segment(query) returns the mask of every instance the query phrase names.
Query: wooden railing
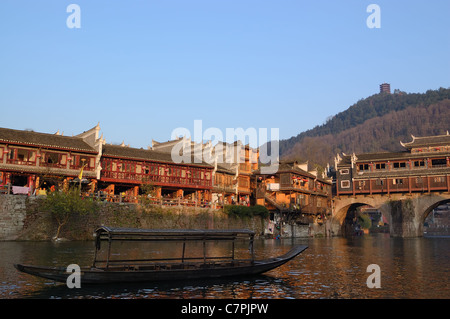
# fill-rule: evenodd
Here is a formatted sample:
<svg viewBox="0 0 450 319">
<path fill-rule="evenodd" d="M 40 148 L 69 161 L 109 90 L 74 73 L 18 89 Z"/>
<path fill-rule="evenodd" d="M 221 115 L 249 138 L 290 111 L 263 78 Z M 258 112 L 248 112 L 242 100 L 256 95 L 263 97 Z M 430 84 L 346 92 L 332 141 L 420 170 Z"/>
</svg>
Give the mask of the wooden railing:
<svg viewBox="0 0 450 319">
<path fill-rule="evenodd" d="M 340 194 L 346 194 L 350 193 L 361 194 L 388 193 L 402 192 L 404 193 L 419 192 L 446 191 L 450 190 L 449 183 L 449 177 L 445 175 L 440 176 L 420 176 L 392 178 L 382 178 L 362 180 L 354 180 L 354 190 L 339 191 Z"/>
<path fill-rule="evenodd" d="M 136 173 L 126 172 L 112 172 L 106 171 L 102 173 L 102 178 L 109 178 L 117 180 L 133 181 L 141 183 L 143 182 L 152 183 L 158 183 L 173 184 L 190 186 L 207 186 L 211 187 L 212 183 L 211 179 L 205 179 L 189 177 L 172 176 L 150 175 L 145 175 Z"/>
</svg>

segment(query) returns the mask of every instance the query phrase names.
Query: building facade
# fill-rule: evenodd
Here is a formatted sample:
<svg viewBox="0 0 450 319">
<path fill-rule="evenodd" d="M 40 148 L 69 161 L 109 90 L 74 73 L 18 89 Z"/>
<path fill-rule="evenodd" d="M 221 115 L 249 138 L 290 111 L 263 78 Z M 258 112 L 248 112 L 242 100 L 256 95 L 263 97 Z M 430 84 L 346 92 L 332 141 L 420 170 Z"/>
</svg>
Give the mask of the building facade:
<svg viewBox="0 0 450 319">
<path fill-rule="evenodd" d="M 339 155 L 335 156 L 336 178 L 336 195 L 348 195 L 384 193 L 388 194 L 396 192 L 405 193 L 439 191 L 450 192 L 450 136 L 447 131 L 446 135 L 423 137 L 412 137 L 412 141 L 407 143 L 400 142 L 404 150 L 400 152 L 370 153 L 363 154 Z"/>
<path fill-rule="evenodd" d="M 315 216 L 322 219 L 331 214 L 332 181 L 319 176 L 317 171 L 308 171 L 308 163 L 299 164 L 298 162 L 287 162 L 280 163 L 278 171 L 274 174 L 264 174 L 259 171 L 255 172 L 256 194 L 256 200 L 257 204 L 265 206 L 272 210 L 277 210 L 280 212 L 293 212 L 304 215 Z"/>
<path fill-rule="evenodd" d="M 230 204 L 249 205 L 261 204 L 272 210 L 283 211 L 287 209 L 308 214 L 331 214 L 331 182 L 325 179 L 297 163 L 281 163 L 277 172 L 273 174 L 264 174 L 259 171 L 259 150 L 243 144 L 239 141 L 232 143 L 221 142 L 212 147 L 211 142 L 204 143 L 194 143 L 188 139 L 184 138 L 162 143 L 153 141 L 153 146 L 146 149 L 129 147 L 124 144 L 118 145 L 107 144 L 103 136 L 99 136 L 100 128 L 98 124 L 93 128 L 75 136 L 64 136 L 58 133 L 50 134 L 0 128 L 0 185 L 3 190 L 8 186 L 10 192 L 16 194 L 44 194 L 50 190 L 75 186 L 80 187 L 85 195 L 98 196 L 109 201 L 135 202 L 144 195 L 159 203 L 163 202 L 179 204 L 183 201 L 213 207 L 220 207 Z M 190 158 L 184 157 L 185 161 L 174 161 L 172 151 L 180 142 L 190 150 Z"/>
<path fill-rule="evenodd" d="M 23 194 L 39 192 L 60 185 L 81 182 L 79 178 L 81 170 L 83 170 L 83 183 L 88 184 L 91 189 L 95 189 L 97 181 L 100 177 L 101 168 L 100 163 L 101 150 L 103 139 L 98 137 L 99 125 L 92 129 L 76 136 L 70 137 L 59 134 L 49 134 L 0 128 L 0 185 L 10 185 L 12 193 Z"/>
<path fill-rule="evenodd" d="M 173 162 L 169 153 L 133 148 L 123 145 L 114 145 L 106 144 L 103 136 L 99 137 L 100 126 L 91 129 L 73 137 L 64 136 L 58 133 L 50 134 L 0 128 L 0 184 L 4 190 L 8 186 L 10 192 L 16 194 L 44 194 L 49 190 L 66 187 L 74 184 L 81 186 L 85 193 L 96 194 L 101 193 L 109 200 L 136 201 L 137 196 L 142 193 L 142 185 L 146 185 L 156 197 L 180 198 L 198 201 L 210 201 L 213 182 L 212 172 L 214 167 L 205 163 L 179 164 Z"/>
<path fill-rule="evenodd" d="M 128 197 L 130 201 L 142 193 L 142 185 L 146 185 L 146 189 L 151 191 L 151 195 L 170 199 L 185 199 L 202 202 L 211 200 L 211 192 L 213 183 L 212 176 L 213 167 L 205 163 L 201 163 L 181 164 L 173 162 L 170 154 L 149 150 L 133 148 L 122 145 L 121 146 L 104 144 L 103 148 L 102 161 L 101 159 L 102 171 L 99 183 L 99 189 L 107 194 L 122 195 L 122 197 Z"/>
</svg>

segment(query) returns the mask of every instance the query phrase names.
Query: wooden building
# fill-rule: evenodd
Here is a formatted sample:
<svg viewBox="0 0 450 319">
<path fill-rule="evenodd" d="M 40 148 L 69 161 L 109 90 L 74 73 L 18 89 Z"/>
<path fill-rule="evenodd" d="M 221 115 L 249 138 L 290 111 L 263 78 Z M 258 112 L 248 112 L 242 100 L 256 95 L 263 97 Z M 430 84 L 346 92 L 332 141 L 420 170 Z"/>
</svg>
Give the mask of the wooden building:
<svg viewBox="0 0 450 319">
<path fill-rule="evenodd" d="M 97 180 L 100 175 L 100 153 L 102 138 L 98 137 L 99 129 L 98 125 L 90 130 L 73 137 L 65 136 L 58 133 L 49 134 L 27 131 L 0 128 L 0 185 L 11 185 L 12 193 L 31 194 L 38 192 L 44 192 L 51 188 L 68 186 L 71 182 L 81 182 L 78 178 L 82 170 L 83 186 L 95 190 Z"/>
<path fill-rule="evenodd" d="M 239 204 L 248 206 L 255 202 L 254 197 L 254 185 L 252 183 L 253 172 L 258 169 L 259 154 L 259 150 L 243 144 L 240 140 L 233 143 L 219 142 L 213 148 L 212 153 L 218 168 L 215 173 L 221 175 L 222 175 L 226 169 L 228 173 L 224 175 L 231 179 L 232 185 L 227 186 L 234 189 L 234 193 L 230 193 L 228 203 Z M 230 175 L 234 175 L 232 180 Z"/>
<path fill-rule="evenodd" d="M 193 200 L 199 203 L 210 201 L 213 182 L 213 167 L 203 162 L 188 164 L 177 164 L 172 161 L 170 154 L 156 151 L 132 148 L 124 145 L 107 145 L 103 137 L 99 137 L 100 126 L 97 126 L 76 136 L 64 136 L 58 133 L 50 134 L 0 128 L 0 184 L 4 188 L 8 187 L 10 192 L 18 194 L 45 194 L 47 190 L 60 189 L 72 184 L 81 185 L 84 192 L 95 194 L 101 193 L 111 200 L 136 201 L 137 195 L 143 192 L 143 188 L 150 189 L 156 198 L 173 198 Z"/>
<path fill-rule="evenodd" d="M 127 201 L 132 201 L 143 191 L 141 186 L 146 185 L 152 190 L 152 196 L 157 198 L 186 199 L 200 202 L 211 201 L 211 192 L 213 184 L 212 166 L 205 163 L 174 163 L 169 153 L 161 152 L 150 150 L 133 148 L 122 145 L 113 145 L 105 144 L 103 147 L 102 162 L 101 160 L 102 170 L 99 185 L 99 190 L 106 192 L 109 196 L 114 195 L 114 197 L 120 196 Z"/>
<path fill-rule="evenodd" d="M 307 163 L 301 164 L 297 162 L 281 162 L 277 172 L 273 174 L 262 174 L 259 170 L 255 172 L 256 192 L 256 203 L 260 205 L 264 205 L 271 210 L 277 210 L 281 212 L 296 212 L 301 214 L 325 216 L 331 214 L 331 208 L 332 184 L 330 180 L 317 176 L 317 171 L 308 172 Z"/>
<path fill-rule="evenodd" d="M 423 137 L 412 137 L 412 141 L 407 143 L 400 142 L 405 151 L 397 152 L 386 152 L 343 155 L 337 155 L 335 159 L 336 177 L 336 195 L 348 195 L 384 193 L 388 194 L 396 192 L 406 193 L 419 192 L 442 191 L 450 192 L 450 136 L 447 131 L 446 135 Z"/>
<path fill-rule="evenodd" d="M 225 205 L 236 204 L 238 201 L 236 190 L 237 177 L 236 170 L 229 166 L 222 164 L 216 164 L 214 171 L 214 181 L 212 195 L 212 202 L 218 207 Z"/>
<path fill-rule="evenodd" d="M 212 202 L 219 205 L 228 204 L 234 204 L 249 205 L 253 201 L 252 174 L 258 168 L 259 150 L 243 144 L 240 140 L 232 143 L 220 142 L 213 146 L 210 140 L 205 143 L 199 143 L 193 142 L 190 138 L 182 137 L 171 141 L 163 142 L 152 141 L 152 150 L 157 150 L 164 153 L 171 154 L 174 147 L 189 149 L 192 156 L 199 158 L 214 166 L 213 177 Z"/>
</svg>

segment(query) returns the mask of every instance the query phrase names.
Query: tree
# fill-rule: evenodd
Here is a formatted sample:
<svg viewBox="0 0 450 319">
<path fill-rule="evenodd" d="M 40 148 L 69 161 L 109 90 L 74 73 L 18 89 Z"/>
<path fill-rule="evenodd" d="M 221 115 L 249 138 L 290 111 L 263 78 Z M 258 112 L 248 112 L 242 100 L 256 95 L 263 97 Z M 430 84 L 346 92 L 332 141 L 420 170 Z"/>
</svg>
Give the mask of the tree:
<svg viewBox="0 0 450 319">
<path fill-rule="evenodd" d="M 370 216 L 366 213 L 360 213 L 358 216 L 358 222 L 362 229 L 368 229 L 372 226 L 372 222 Z"/>
<path fill-rule="evenodd" d="M 75 214 L 79 214 L 83 215 L 92 212 L 97 212 L 98 208 L 97 203 L 91 200 L 82 198 L 79 189 L 75 187 L 64 191 L 55 191 L 49 193 L 44 201 L 43 207 L 44 211 L 50 212 L 52 216 L 58 224 L 56 233 L 52 240 L 58 239 L 60 235 L 62 227 L 67 224 L 71 216 Z"/>
</svg>

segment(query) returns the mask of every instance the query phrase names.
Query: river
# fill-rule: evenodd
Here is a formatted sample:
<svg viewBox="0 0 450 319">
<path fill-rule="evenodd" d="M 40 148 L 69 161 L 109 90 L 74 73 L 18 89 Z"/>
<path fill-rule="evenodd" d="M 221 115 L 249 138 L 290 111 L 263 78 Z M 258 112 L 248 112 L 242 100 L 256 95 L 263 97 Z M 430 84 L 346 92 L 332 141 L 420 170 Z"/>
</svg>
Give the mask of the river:
<svg viewBox="0 0 450 319">
<path fill-rule="evenodd" d="M 396 298 L 445 299 L 450 298 L 450 238 L 391 238 L 386 234 L 375 234 L 358 237 L 341 238 L 279 239 L 257 239 L 255 245 L 256 256 L 260 258 L 275 256 L 285 253 L 295 244 L 308 245 L 308 249 L 288 263 L 263 275 L 246 278 L 232 278 L 224 280 L 211 280 L 190 282 L 150 283 L 131 285 L 84 286 L 70 289 L 64 284 L 38 278 L 19 272 L 13 267 L 14 263 L 45 265 L 67 265 L 75 263 L 81 266 L 90 265 L 94 250 L 93 242 L 0 242 L 0 299 L 70 299 L 74 298 L 99 299 L 216 299 L 220 298 L 239 299 L 319 299 L 357 299 Z M 372 264 L 378 265 L 380 270 L 380 288 L 369 288 L 365 282 L 372 272 L 367 272 L 367 267 Z M 248 248 L 245 243 L 237 245 L 237 249 L 243 252 Z M 160 250 L 174 250 L 167 246 L 159 246 Z M 131 249 L 123 245 L 122 250 Z M 132 249 L 140 249 L 134 245 Z"/>
</svg>

